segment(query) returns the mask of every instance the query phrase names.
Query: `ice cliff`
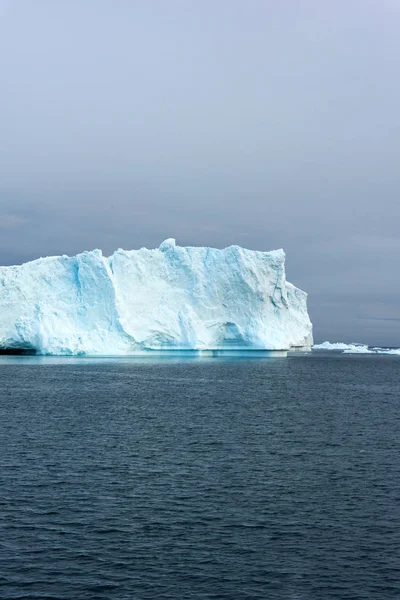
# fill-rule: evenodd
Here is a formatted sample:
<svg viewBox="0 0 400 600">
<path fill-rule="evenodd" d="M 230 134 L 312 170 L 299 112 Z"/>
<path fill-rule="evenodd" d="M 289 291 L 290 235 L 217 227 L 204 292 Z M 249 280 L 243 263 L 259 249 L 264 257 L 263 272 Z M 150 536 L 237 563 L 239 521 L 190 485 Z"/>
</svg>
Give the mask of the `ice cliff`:
<svg viewBox="0 0 400 600">
<path fill-rule="evenodd" d="M 312 326 L 307 312 L 306 293 L 287 282 L 285 276 L 285 255 L 283 251 L 259 252 L 232 246 L 222 250 L 202 247 L 179 247 L 170 239 L 163 242 L 158 249 L 118 250 L 107 259 L 100 250 L 85 252 L 74 257 L 63 256 L 42 258 L 17 266 L 0 267 L 0 348 L 20 348 L 33 349 L 42 354 L 126 355 L 139 353 L 149 349 L 201 349 L 234 348 L 287 349 L 293 346 L 312 346 Z"/>
</svg>

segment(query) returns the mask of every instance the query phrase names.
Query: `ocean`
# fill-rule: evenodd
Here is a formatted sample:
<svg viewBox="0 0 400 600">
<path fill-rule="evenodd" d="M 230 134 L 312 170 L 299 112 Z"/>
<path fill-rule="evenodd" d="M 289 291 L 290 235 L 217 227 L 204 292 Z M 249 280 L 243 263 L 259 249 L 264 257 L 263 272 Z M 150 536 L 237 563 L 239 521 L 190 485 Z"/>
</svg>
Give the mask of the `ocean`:
<svg viewBox="0 0 400 600">
<path fill-rule="evenodd" d="M 334 352 L 314 352 L 307 355 L 294 354 L 285 359 L 119 359 L 0 357 L 0 597 L 9 600 L 144 600 L 175 599 L 379 600 L 400 599 L 400 356 L 346 355 Z"/>
</svg>

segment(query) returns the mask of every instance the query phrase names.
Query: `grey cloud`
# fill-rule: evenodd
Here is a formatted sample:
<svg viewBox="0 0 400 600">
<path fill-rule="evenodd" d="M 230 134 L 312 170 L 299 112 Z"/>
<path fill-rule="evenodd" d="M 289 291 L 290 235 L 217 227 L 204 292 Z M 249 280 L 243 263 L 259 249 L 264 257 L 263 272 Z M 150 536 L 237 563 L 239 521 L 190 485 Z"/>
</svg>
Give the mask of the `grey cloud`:
<svg viewBox="0 0 400 600">
<path fill-rule="evenodd" d="M 400 345 L 397 265 L 399 253 L 400 177 L 398 172 L 400 81 L 398 74 L 400 12 L 389 2 L 322 3 L 316 0 L 274 2 L 233 0 L 193 2 L 155 0 L 64 2 L 22 0 L 0 4 L 0 65 L 2 76 L 0 102 L 0 264 L 10 264 L 49 254 L 72 254 L 99 246 L 107 255 L 117 248 L 156 247 L 165 237 L 175 237 L 180 244 L 224 246 L 236 244 L 263 250 L 283 247 L 287 254 L 287 278 L 307 291 L 316 338 Z"/>
</svg>

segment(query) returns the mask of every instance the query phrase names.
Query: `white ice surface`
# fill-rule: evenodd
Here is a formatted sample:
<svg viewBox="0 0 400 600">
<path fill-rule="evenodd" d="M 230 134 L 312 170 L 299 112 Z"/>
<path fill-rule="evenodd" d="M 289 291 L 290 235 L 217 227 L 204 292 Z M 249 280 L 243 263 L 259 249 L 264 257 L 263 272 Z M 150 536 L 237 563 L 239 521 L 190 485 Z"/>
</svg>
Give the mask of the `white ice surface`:
<svg viewBox="0 0 400 600">
<path fill-rule="evenodd" d="M 118 250 L 107 259 L 99 249 L 72 257 L 65 256 L 43 258 L 18 266 L 0 267 L 0 348 L 31 348 L 42 354 L 130 355 L 153 349 L 255 349 L 288 349 L 293 346 L 312 346 L 312 327 L 306 307 L 307 294 L 286 281 L 284 251 L 258 252 L 232 246 L 221 250 L 212 248 L 175 246 L 175 240 L 168 239 L 158 249 Z"/>
</svg>

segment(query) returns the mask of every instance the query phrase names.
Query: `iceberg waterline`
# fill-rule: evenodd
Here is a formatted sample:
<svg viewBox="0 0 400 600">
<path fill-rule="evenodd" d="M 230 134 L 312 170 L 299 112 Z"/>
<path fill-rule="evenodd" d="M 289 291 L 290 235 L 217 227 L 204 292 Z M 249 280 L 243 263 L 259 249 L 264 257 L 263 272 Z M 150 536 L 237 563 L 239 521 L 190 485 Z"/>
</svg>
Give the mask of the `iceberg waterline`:
<svg viewBox="0 0 400 600">
<path fill-rule="evenodd" d="M 262 349 L 281 350 L 312 345 L 312 326 L 306 307 L 307 294 L 286 281 L 284 250 L 260 252 L 233 246 L 223 249 L 200 247 L 178 247 L 173 239 L 167 239 L 157 249 L 119 250 L 105 258 L 100 250 L 85 252 L 74 257 L 63 256 L 42 258 L 19 266 L 0 267 L 0 348 L 15 348 L 30 349 L 42 354 L 69 355 L 129 355 L 154 350 Z"/>
<path fill-rule="evenodd" d="M 374 347 L 370 348 L 368 345 L 355 343 L 350 344 L 325 341 L 324 343 L 318 344 L 313 345 L 312 350 L 339 350 L 346 354 L 377 354 L 400 355 L 400 348 L 388 348 Z"/>
</svg>

